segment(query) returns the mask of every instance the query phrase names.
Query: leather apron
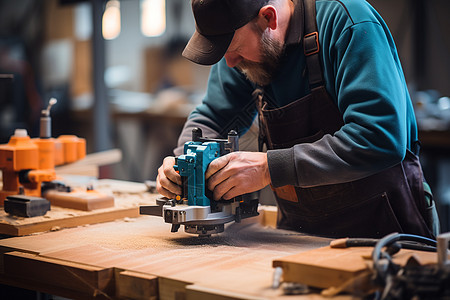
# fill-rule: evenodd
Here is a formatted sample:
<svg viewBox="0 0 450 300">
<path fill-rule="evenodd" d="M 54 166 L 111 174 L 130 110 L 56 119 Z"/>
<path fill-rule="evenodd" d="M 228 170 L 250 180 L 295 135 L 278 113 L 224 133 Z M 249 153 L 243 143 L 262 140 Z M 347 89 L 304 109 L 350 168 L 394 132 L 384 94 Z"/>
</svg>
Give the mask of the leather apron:
<svg viewBox="0 0 450 300">
<path fill-rule="evenodd" d="M 278 206 L 278 217 L 277 226 L 282 229 L 286 229 L 329 237 L 356 237 L 379 238 L 393 232 L 408 233 L 433 238 L 429 214 L 425 199 L 422 170 L 417 156 L 408 150 L 404 159 L 401 163 L 371 176 L 351 182 L 306 188 L 287 186 L 274 189 Z M 260 140 L 266 144 L 268 149 L 288 148 L 300 143 L 311 143 L 320 139 L 326 134 L 332 135 L 344 125 L 342 117 L 333 100 L 324 87 L 318 54 L 319 49 L 315 17 L 315 0 L 305 0 L 305 30 L 304 45 L 307 62 L 310 86 L 319 86 L 311 89 L 310 94 L 283 107 L 271 108 L 265 100 L 262 89 L 255 90 L 254 94 L 259 112 L 260 132 Z"/>
</svg>

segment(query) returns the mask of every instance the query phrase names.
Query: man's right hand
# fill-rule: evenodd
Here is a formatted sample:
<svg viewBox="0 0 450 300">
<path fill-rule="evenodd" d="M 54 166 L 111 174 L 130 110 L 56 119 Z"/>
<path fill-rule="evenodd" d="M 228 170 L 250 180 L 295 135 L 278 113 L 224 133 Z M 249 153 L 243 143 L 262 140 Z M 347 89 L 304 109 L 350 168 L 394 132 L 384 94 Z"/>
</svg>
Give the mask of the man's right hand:
<svg viewBox="0 0 450 300">
<path fill-rule="evenodd" d="M 175 198 L 177 195 L 181 195 L 182 192 L 181 187 L 181 176 L 176 172 L 174 168 L 175 162 L 175 157 L 169 156 L 164 159 L 162 164 L 158 170 L 157 183 L 157 190 L 161 195 L 171 199 Z"/>
</svg>

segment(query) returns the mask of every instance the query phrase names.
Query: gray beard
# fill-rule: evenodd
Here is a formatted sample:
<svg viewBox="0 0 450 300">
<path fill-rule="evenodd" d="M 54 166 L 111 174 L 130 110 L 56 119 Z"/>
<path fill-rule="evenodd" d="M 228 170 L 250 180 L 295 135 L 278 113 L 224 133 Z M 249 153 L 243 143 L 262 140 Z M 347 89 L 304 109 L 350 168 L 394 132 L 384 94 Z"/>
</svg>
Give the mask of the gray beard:
<svg viewBox="0 0 450 300">
<path fill-rule="evenodd" d="M 274 74 L 277 70 L 279 66 L 280 59 L 284 52 L 284 45 L 276 40 L 270 38 L 266 32 L 261 33 L 261 46 L 262 54 L 261 62 L 254 62 L 246 60 L 241 61 L 236 67 L 247 77 L 247 79 L 256 84 L 262 86 L 268 85 L 272 81 Z"/>
</svg>

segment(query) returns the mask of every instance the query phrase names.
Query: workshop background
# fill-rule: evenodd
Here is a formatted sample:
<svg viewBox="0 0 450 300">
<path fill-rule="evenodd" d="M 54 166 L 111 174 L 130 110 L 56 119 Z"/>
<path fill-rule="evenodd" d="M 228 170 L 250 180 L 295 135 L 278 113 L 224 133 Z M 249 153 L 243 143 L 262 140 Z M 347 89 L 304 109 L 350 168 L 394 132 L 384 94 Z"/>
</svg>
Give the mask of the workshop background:
<svg viewBox="0 0 450 300">
<path fill-rule="evenodd" d="M 39 112 L 53 96 L 59 101 L 52 109 L 53 135 L 73 134 L 86 139 L 88 154 L 116 148 L 122 151 L 122 162 L 101 169 L 100 177 L 140 182 L 154 180 L 163 157 L 171 154 L 188 113 L 200 101 L 205 91 L 209 67 L 196 65 L 181 57 L 181 52 L 195 28 L 189 0 L 85 0 L 0 0 L 0 74 L 14 74 L 14 81 L 0 79 L 0 143 L 7 143 L 15 128 L 26 128 L 31 138 L 39 135 Z M 427 179 L 432 187 L 438 206 L 443 231 L 450 230 L 450 20 L 450 0 L 369 0 L 388 24 L 397 46 L 416 111 L 422 145 L 421 159 Z"/>
</svg>

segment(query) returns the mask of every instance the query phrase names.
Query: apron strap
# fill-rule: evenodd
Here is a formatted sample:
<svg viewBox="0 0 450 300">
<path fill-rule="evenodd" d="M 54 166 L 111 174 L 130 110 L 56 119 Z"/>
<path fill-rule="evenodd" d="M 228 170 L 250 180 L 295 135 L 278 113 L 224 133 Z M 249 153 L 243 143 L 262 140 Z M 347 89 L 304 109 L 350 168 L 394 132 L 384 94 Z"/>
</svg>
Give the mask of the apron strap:
<svg viewBox="0 0 450 300">
<path fill-rule="evenodd" d="M 303 46 L 306 59 L 309 84 L 312 95 L 319 92 L 318 87 L 324 85 L 322 70 L 319 58 L 319 51 L 320 49 L 316 18 L 315 0 L 303 0 L 304 10 L 304 29 Z M 264 88 L 258 85 L 252 95 L 257 107 L 259 116 L 259 141 L 258 145 L 259 151 L 262 151 L 264 143 L 269 147 L 272 145 L 267 126 L 267 122 L 262 112 L 264 104 Z"/>
<path fill-rule="evenodd" d="M 322 69 L 320 64 L 319 55 L 320 46 L 319 43 L 319 39 L 316 21 L 316 17 L 315 0 L 304 0 L 305 22 L 304 26 L 305 26 L 303 41 L 304 53 L 306 57 L 306 61 L 308 70 L 310 89 L 313 90 L 313 88 L 323 84 L 324 80 L 323 81 Z"/>
</svg>

